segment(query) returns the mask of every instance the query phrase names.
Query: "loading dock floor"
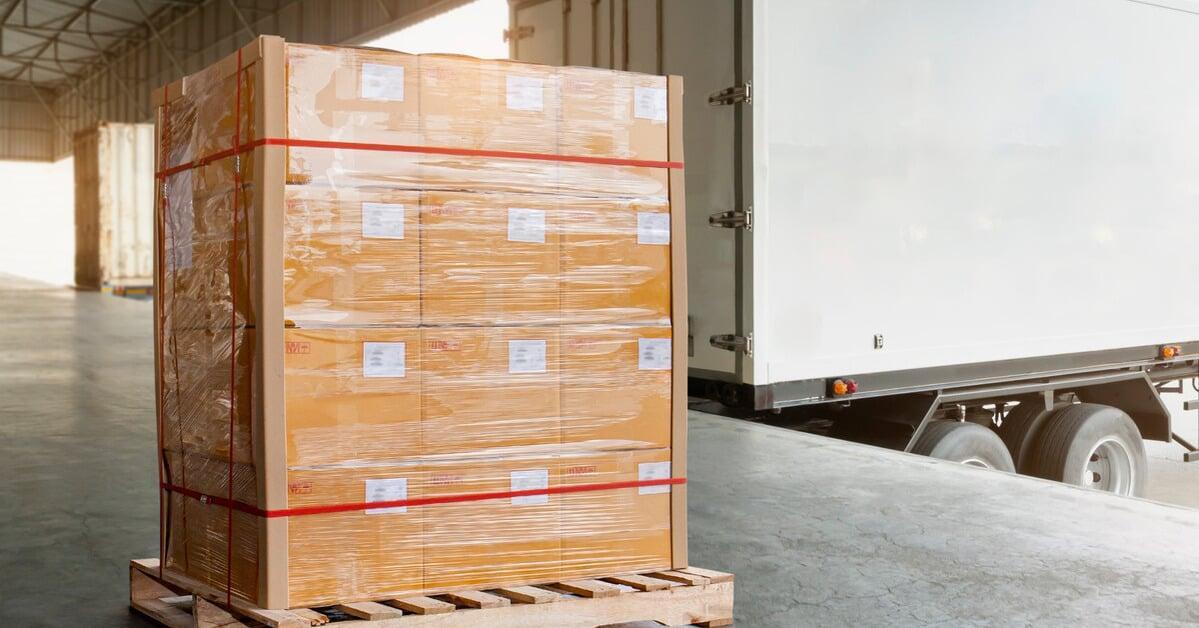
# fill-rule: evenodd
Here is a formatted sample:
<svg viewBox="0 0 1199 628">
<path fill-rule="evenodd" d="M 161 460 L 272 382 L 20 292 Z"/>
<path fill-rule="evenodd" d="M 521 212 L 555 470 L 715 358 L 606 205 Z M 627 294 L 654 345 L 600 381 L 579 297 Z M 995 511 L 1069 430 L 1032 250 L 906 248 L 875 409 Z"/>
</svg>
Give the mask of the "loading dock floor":
<svg viewBox="0 0 1199 628">
<path fill-rule="evenodd" d="M 1199 621 L 1199 511 L 1090 493 L 1049 483 L 985 472 L 736 420 L 692 412 L 689 490 L 693 563 L 736 573 L 738 626 L 970 624 L 1192 624 Z M 150 303 L 81 292 L 0 276 L 0 626 L 149 626 L 126 610 L 128 559 L 157 555 Z"/>
</svg>

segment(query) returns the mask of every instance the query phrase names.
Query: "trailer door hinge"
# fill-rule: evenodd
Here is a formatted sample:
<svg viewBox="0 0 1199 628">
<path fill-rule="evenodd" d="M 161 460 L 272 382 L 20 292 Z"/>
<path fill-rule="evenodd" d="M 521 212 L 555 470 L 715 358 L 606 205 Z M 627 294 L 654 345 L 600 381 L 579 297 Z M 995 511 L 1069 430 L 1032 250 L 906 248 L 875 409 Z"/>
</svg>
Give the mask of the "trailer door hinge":
<svg viewBox="0 0 1199 628">
<path fill-rule="evenodd" d="M 753 214 L 752 205 L 744 210 L 733 210 L 711 214 L 709 217 L 709 225 L 714 227 L 729 228 L 743 228 L 750 232 L 753 227 Z"/>
<path fill-rule="evenodd" d="M 746 82 L 726 88 L 717 92 L 710 94 L 709 99 L 709 104 L 714 106 L 727 105 L 731 105 L 741 103 L 748 105 L 752 105 L 752 81 L 746 81 Z"/>
<path fill-rule="evenodd" d="M 753 353 L 753 339 L 752 332 L 744 336 L 730 334 L 712 335 L 709 341 L 712 346 L 724 350 L 743 353 L 747 356 L 752 357 Z"/>
<path fill-rule="evenodd" d="M 522 25 L 524 26 L 519 26 L 514 29 L 503 29 L 503 40 L 505 43 L 513 40 L 518 40 L 528 38 L 533 36 L 535 31 L 533 25 Z"/>
</svg>

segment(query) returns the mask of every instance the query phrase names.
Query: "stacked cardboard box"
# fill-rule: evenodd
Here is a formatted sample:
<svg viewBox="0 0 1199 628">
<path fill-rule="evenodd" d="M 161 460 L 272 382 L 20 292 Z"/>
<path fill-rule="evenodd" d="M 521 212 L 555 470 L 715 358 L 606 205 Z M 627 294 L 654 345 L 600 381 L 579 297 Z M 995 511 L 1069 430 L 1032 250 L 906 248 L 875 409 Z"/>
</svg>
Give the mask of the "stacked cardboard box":
<svg viewBox="0 0 1199 628">
<path fill-rule="evenodd" d="M 685 478 L 684 250 L 671 233 L 682 221 L 681 172 L 665 163 L 681 161 L 681 83 L 676 79 L 581 68 L 557 68 L 460 57 L 297 45 L 266 36 L 221 62 L 155 94 L 159 114 L 158 389 L 162 457 L 164 565 L 261 606 L 277 608 L 685 567 L 685 486 L 659 483 Z"/>
</svg>

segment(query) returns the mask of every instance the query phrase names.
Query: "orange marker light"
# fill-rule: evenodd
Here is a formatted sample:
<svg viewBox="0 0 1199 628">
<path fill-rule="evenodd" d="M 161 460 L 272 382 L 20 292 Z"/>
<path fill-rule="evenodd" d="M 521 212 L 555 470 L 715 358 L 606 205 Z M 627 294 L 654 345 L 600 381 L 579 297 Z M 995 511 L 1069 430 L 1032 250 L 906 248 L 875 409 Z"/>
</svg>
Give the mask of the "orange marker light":
<svg viewBox="0 0 1199 628">
<path fill-rule="evenodd" d="M 832 389 L 834 395 L 846 395 L 849 391 L 849 387 L 847 383 L 840 379 L 838 379 L 833 382 Z"/>
<path fill-rule="evenodd" d="M 1174 345 L 1165 345 L 1160 348 L 1159 353 L 1161 359 L 1171 359 L 1178 356 L 1181 352 L 1181 347 Z"/>
</svg>

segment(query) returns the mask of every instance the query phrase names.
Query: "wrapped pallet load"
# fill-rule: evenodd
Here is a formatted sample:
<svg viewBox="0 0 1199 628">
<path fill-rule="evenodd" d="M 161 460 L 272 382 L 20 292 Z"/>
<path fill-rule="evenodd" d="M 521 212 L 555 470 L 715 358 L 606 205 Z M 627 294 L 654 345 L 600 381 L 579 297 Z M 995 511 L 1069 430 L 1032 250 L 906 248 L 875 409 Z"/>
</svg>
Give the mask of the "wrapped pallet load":
<svg viewBox="0 0 1199 628">
<path fill-rule="evenodd" d="M 686 567 L 686 290 L 684 272 L 680 79 L 584 68 L 561 68 L 451 56 L 292 44 L 264 36 L 209 68 L 157 90 L 156 353 L 161 489 L 161 568 L 235 599 L 271 610 Z"/>
</svg>

